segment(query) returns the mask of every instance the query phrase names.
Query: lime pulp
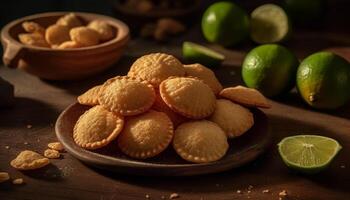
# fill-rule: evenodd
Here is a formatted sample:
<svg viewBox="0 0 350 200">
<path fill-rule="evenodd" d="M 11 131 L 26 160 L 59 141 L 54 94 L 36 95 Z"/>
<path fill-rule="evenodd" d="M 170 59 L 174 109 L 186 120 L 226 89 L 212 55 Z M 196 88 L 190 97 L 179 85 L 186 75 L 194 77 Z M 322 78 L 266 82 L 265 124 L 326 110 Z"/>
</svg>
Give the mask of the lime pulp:
<svg viewBox="0 0 350 200">
<path fill-rule="evenodd" d="M 281 157 L 287 166 L 298 171 L 306 173 L 316 173 L 326 168 L 331 162 L 341 149 L 341 145 L 335 140 L 331 138 L 317 135 L 297 135 L 295 136 L 287 137 L 282 140 L 278 145 L 278 149 Z"/>
</svg>

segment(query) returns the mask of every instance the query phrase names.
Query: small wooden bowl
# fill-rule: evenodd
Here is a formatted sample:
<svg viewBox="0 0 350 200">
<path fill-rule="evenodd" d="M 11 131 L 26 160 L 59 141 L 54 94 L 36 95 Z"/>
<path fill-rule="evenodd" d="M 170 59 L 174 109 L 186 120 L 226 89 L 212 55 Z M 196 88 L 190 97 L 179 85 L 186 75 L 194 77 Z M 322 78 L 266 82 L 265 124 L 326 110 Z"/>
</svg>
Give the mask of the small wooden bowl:
<svg viewBox="0 0 350 200">
<path fill-rule="evenodd" d="M 110 17 L 91 13 L 74 12 L 83 22 L 87 23 L 92 20 L 96 19 L 105 20 L 117 30 L 116 37 L 109 41 L 93 46 L 74 49 L 53 49 L 22 44 L 18 40 L 18 34 L 25 32 L 21 25 L 25 21 L 34 21 L 45 27 L 55 23 L 58 18 L 69 12 L 50 12 L 48 13 L 37 14 L 18 19 L 6 25 L 1 32 L 1 40 L 4 48 L 3 61 L 5 65 L 11 68 L 19 68 L 29 73 L 44 79 L 53 80 L 65 80 L 83 78 L 104 70 L 119 60 L 129 40 L 129 29 L 127 25 L 121 21 Z"/>
<path fill-rule="evenodd" d="M 133 159 L 121 153 L 115 141 L 103 148 L 91 151 L 82 148 L 75 144 L 73 137 L 73 127 L 80 116 L 91 107 L 74 103 L 63 111 L 58 118 L 56 122 L 55 129 L 57 138 L 63 145 L 65 149 L 72 155 L 83 162 L 98 168 L 125 174 L 149 176 L 186 176 L 197 175 L 221 172 L 227 170 L 239 167 L 253 161 L 267 149 L 271 143 L 272 136 L 268 129 L 268 120 L 266 115 L 259 109 L 252 109 L 254 116 L 254 126 L 244 135 L 232 140 L 229 140 L 230 146 L 229 150 L 223 158 L 215 162 L 198 164 L 194 163 L 190 163 L 180 158 L 170 145 L 166 150 L 156 157 L 145 160 L 139 160 Z"/>
</svg>

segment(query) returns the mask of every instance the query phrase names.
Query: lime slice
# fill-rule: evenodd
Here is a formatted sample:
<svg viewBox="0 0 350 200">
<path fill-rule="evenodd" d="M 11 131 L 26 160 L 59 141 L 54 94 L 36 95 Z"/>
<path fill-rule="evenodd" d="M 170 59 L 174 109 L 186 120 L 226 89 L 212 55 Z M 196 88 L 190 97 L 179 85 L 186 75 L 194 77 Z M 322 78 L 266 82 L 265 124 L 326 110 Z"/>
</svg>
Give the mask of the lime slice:
<svg viewBox="0 0 350 200">
<path fill-rule="evenodd" d="M 334 158 L 341 149 L 341 145 L 334 139 L 322 136 L 314 135 L 295 135 L 297 136 L 286 137 L 278 144 L 278 148 L 280 155 L 287 166 L 298 171 L 311 174 L 316 173 L 326 168 Z"/>
<path fill-rule="evenodd" d="M 251 34 L 252 40 L 256 42 L 261 44 L 270 43 L 274 43 L 279 42 L 287 38 L 290 32 L 290 25 L 288 17 L 284 10 L 280 7 L 276 5 L 272 4 L 266 4 L 261 6 L 260 6 L 254 10 L 251 14 Z"/>
<path fill-rule="evenodd" d="M 188 61 L 194 63 L 199 63 L 204 65 L 208 67 L 215 66 L 219 65 L 225 58 L 224 55 L 221 54 L 201 45 L 190 42 L 184 42 L 182 52 L 183 50 L 183 57 Z"/>
</svg>

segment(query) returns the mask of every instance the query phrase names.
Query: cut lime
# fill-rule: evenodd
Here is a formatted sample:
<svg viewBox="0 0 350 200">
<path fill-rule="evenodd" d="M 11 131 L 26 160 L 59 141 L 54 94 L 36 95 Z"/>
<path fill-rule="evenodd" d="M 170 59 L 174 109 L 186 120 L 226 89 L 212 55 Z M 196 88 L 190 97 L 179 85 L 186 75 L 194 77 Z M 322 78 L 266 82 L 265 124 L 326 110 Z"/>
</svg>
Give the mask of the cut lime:
<svg viewBox="0 0 350 200">
<path fill-rule="evenodd" d="M 267 4 L 260 6 L 254 10 L 251 14 L 251 34 L 252 40 L 256 42 L 261 44 L 270 43 L 276 43 L 282 41 L 287 38 L 289 34 L 291 29 L 289 20 L 287 15 L 284 10 L 280 7 L 276 5 L 272 4 Z"/>
<path fill-rule="evenodd" d="M 287 166 L 298 171 L 311 174 L 316 173 L 326 168 L 334 158 L 341 149 L 341 145 L 334 139 L 322 136 L 314 135 L 295 135 L 297 136 L 286 137 L 278 144 L 278 148 L 280 155 Z"/>
<path fill-rule="evenodd" d="M 199 63 L 204 65 L 208 67 L 215 66 L 219 65 L 225 58 L 224 55 L 221 54 L 201 45 L 190 42 L 184 42 L 182 52 L 183 50 L 183 57 L 188 61 L 194 63 Z"/>
</svg>

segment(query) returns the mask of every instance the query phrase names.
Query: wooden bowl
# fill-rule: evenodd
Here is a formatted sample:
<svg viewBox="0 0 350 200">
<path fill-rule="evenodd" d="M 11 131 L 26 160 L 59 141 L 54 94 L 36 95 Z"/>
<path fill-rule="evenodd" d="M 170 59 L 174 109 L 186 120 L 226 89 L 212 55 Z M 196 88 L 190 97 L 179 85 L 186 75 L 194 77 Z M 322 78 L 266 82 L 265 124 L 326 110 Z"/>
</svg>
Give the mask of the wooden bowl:
<svg viewBox="0 0 350 200">
<path fill-rule="evenodd" d="M 72 137 L 74 125 L 78 119 L 90 106 L 85 106 L 75 103 L 70 106 L 61 113 L 57 120 L 55 128 L 57 137 L 67 151 L 72 155 L 83 162 L 96 167 L 116 172 L 127 174 L 152 176 L 150 175 L 165 176 L 184 176 L 206 174 L 219 172 L 239 167 L 252 161 L 265 151 L 271 143 L 271 135 L 268 129 L 268 124 L 266 115 L 258 109 L 252 109 L 255 123 L 253 127 L 246 133 L 237 139 L 229 140 L 230 147 L 226 155 L 221 159 L 215 162 L 199 164 L 190 163 L 180 158 L 173 149 L 171 145 L 163 152 L 159 155 L 153 158 L 145 160 L 138 160 L 130 158 L 120 152 L 115 141 L 104 148 L 92 151 L 86 150 L 75 144 Z"/>
<path fill-rule="evenodd" d="M 18 34 L 25 32 L 21 25 L 25 21 L 34 21 L 45 27 L 55 23 L 58 18 L 68 13 L 66 12 L 51 12 L 47 13 L 37 14 L 18 19 L 9 23 L 1 30 L 1 40 L 4 48 L 3 61 L 6 66 L 13 68 L 19 68 L 29 73 L 44 79 L 55 80 L 66 80 L 86 77 L 104 70 L 119 60 L 129 40 L 129 29 L 127 25 L 121 21 L 107 16 L 89 13 L 74 12 L 83 22 L 87 23 L 92 20 L 97 19 L 105 20 L 117 30 L 116 37 L 109 41 L 93 46 L 74 49 L 55 49 L 25 45 L 18 41 Z"/>
</svg>

